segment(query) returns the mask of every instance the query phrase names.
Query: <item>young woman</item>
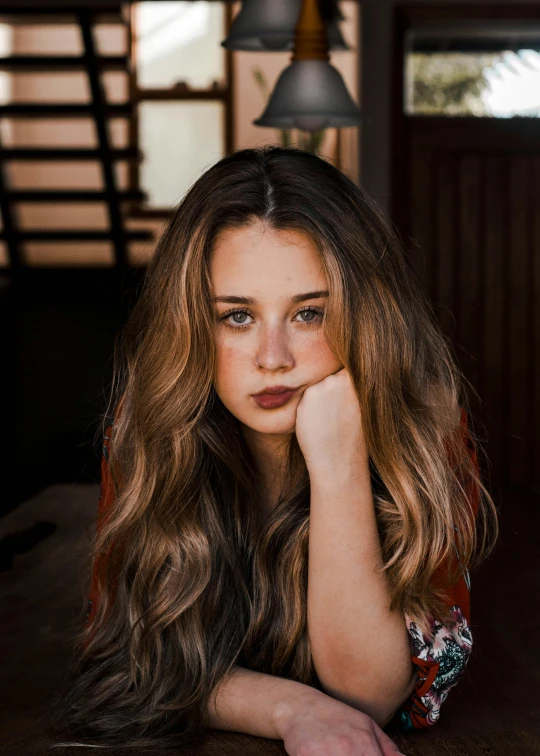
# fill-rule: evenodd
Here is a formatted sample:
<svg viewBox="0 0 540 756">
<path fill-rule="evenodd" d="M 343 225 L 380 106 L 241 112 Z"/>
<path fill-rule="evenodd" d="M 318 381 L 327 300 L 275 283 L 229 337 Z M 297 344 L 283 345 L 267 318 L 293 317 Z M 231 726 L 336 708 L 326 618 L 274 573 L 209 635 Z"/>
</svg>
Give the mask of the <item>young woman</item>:
<svg viewBox="0 0 540 756">
<path fill-rule="evenodd" d="M 398 749 L 382 728 L 389 724 L 405 730 L 433 725 L 449 692 L 462 675 L 472 649 L 469 570 L 489 555 L 498 537 L 497 510 L 481 480 L 476 450 L 468 424 L 464 380 L 391 228 L 366 193 L 325 160 L 291 147 L 240 150 L 222 159 L 196 181 L 175 211 L 148 267 L 142 291 L 117 344 L 112 388 L 103 425 L 102 481 L 96 535 L 89 567 L 92 573 L 87 623 L 76 640 L 71 670 L 52 717 L 55 730 L 86 744 L 146 746 L 200 742 L 211 727 L 282 739 L 290 756 L 335 753 L 390 756 Z"/>
</svg>

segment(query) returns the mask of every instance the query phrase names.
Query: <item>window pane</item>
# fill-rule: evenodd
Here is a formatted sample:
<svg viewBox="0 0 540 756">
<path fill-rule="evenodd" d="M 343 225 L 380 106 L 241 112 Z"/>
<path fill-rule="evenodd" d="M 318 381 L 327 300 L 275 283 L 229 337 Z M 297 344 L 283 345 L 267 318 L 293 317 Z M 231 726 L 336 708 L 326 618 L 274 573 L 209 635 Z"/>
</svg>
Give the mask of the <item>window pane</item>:
<svg viewBox="0 0 540 756">
<path fill-rule="evenodd" d="M 412 114 L 459 116 L 507 117 L 518 116 L 540 117 L 540 30 L 510 30 L 505 27 L 494 27 L 490 29 L 461 29 L 453 34 L 451 29 L 430 29 L 409 32 L 405 70 L 405 113 Z"/>
<path fill-rule="evenodd" d="M 135 5 L 135 18 L 136 40 L 135 45 L 138 83 L 141 88 L 157 88 L 174 86 L 178 81 L 184 81 L 193 88 L 210 88 L 214 80 L 223 85 L 225 80 L 225 51 L 220 44 L 225 37 L 224 16 L 224 3 L 196 0 L 177 2 L 140 2 Z"/>
<path fill-rule="evenodd" d="M 222 157 L 224 153 L 223 131 L 224 108 L 222 102 L 192 102 L 146 101 L 139 104 L 140 145 L 145 158 L 141 166 L 141 188 L 148 193 L 148 205 L 155 207 L 172 207 L 178 203 L 194 180 L 207 168 Z"/>
<path fill-rule="evenodd" d="M 13 31 L 12 27 L 6 24 L 0 23 L 0 55 L 3 56 L 8 57 L 12 54 L 13 46 Z M 8 103 L 12 97 L 12 75 L 8 72 L 0 72 L 0 103 Z"/>
</svg>

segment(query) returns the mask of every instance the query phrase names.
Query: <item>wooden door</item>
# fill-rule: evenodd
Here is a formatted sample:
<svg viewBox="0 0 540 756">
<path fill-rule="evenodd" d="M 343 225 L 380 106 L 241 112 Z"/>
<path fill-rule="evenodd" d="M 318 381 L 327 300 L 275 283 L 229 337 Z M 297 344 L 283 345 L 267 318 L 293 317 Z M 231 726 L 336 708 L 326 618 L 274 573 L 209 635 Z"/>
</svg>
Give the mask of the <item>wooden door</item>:
<svg viewBox="0 0 540 756">
<path fill-rule="evenodd" d="M 393 219 L 405 238 L 413 265 L 429 297 L 444 332 L 451 342 L 462 370 L 472 388 L 469 393 L 475 426 L 488 455 L 490 479 L 498 484 L 540 486 L 540 119 L 527 117 L 501 118 L 404 116 L 400 94 L 396 100 L 394 142 Z"/>
</svg>

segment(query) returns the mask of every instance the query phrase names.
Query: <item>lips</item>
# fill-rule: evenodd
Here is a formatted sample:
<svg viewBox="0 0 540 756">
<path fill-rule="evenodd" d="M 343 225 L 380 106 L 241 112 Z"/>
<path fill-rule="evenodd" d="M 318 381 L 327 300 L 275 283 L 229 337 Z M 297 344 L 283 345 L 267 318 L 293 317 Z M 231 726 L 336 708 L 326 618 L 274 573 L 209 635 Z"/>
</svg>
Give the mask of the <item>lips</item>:
<svg viewBox="0 0 540 756">
<path fill-rule="evenodd" d="M 262 408 L 267 409 L 271 409 L 283 406 L 285 404 L 293 397 L 297 390 L 298 389 L 293 389 L 293 390 L 281 392 L 276 394 L 258 394 L 253 397 L 256 403 Z"/>
<path fill-rule="evenodd" d="M 287 391 L 294 391 L 299 387 L 295 387 L 284 385 L 276 385 L 271 387 L 267 387 L 256 395 L 267 394 L 273 394 L 271 395 L 283 393 Z"/>
</svg>

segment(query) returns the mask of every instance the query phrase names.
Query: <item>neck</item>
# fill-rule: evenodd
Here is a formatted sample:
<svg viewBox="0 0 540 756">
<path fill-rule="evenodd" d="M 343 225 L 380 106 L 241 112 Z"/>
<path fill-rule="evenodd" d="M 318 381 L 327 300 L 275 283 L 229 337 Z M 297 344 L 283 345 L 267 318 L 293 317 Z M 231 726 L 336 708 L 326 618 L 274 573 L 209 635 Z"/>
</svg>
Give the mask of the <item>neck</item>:
<svg viewBox="0 0 540 756">
<path fill-rule="evenodd" d="M 254 430 L 242 424 L 242 432 L 254 460 L 265 490 L 273 491 L 278 490 L 283 480 L 287 452 L 291 434 L 265 434 Z"/>
</svg>

